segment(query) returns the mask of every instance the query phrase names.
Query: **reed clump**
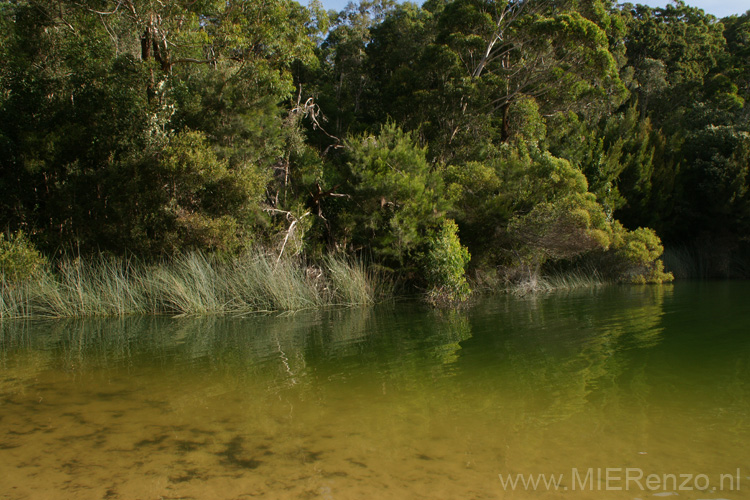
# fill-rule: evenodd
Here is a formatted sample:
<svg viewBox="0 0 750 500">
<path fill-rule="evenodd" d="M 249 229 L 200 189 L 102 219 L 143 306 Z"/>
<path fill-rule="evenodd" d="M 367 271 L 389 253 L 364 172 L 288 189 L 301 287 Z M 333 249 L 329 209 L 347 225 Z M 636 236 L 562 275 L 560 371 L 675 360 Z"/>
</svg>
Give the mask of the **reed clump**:
<svg viewBox="0 0 750 500">
<path fill-rule="evenodd" d="M 153 264 L 138 260 L 100 256 L 89 258 L 66 258 L 23 280 L 0 279 L 0 319 L 38 317 L 68 318 L 141 314 L 201 315 L 216 314 L 245 314 L 258 312 L 291 311 L 334 305 L 344 306 L 372 304 L 387 297 L 390 289 L 387 280 L 360 260 L 331 255 L 316 266 L 296 258 L 279 259 L 276 255 L 261 249 L 251 249 L 238 256 L 224 257 L 197 252 L 185 253 Z"/>
<path fill-rule="evenodd" d="M 544 277 L 545 288 L 549 290 L 565 289 L 586 288 L 600 286 L 612 281 L 604 278 L 597 269 L 590 267 L 578 267 L 565 271 L 559 271 L 553 272 Z"/>
<path fill-rule="evenodd" d="M 718 239 L 714 241 L 698 241 L 688 245 L 681 245 L 665 248 L 663 259 L 665 268 L 674 274 L 676 279 L 745 279 L 750 278 L 750 254 L 747 248 Z"/>
<path fill-rule="evenodd" d="M 523 295 L 581 288 L 591 288 L 617 282 L 603 275 L 596 266 L 588 264 L 565 268 L 550 268 L 544 272 L 532 270 L 527 267 L 507 268 L 497 275 L 489 278 L 482 276 L 485 283 L 494 283 L 494 290 L 500 289 L 516 295 Z"/>
</svg>

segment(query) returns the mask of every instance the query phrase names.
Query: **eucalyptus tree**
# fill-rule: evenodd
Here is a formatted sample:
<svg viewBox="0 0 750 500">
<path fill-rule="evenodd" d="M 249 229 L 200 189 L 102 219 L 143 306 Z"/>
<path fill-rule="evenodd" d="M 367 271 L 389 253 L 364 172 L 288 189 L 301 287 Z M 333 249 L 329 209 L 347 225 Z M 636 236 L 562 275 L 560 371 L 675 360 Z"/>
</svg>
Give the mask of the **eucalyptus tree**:
<svg viewBox="0 0 750 500">
<path fill-rule="evenodd" d="M 457 0 L 450 2 L 434 0 L 426 3 L 421 10 L 406 6 L 392 12 L 373 32 L 375 36 L 368 50 L 379 83 L 376 95 L 384 97 L 382 113 L 404 121 L 411 128 L 421 130 L 433 156 L 440 160 L 467 159 L 483 152 L 488 144 L 506 142 L 514 132 L 510 111 L 514 103 L 527 98 L 537 99 L 545 115 L 566 109 L 590 113 L 619 103 L 626 93 L 618 75 L 616 62 L 609 50 L 609 40 L 604 30 L 571 7 L 543 0 Z M 411 41 L 412 54 L 407 54 L 401 40 Z"/>
<path fill-rule="evenodd" d="M 653 8 L 641 5 L 625 4 L 622 8 L 628 26 L 627 47 L 628 65 L 634 69 L 633 85 L 640 99 L 640 106 L 647 112 L 653 112 L 652 116 L 658 127 L 675 108 L 687 105 L 696 97 L 709 73 L 717 66 L 724 54 L 726 43 L 722 34 L 724 26 L 714 17 L 697 8 L 688 6 L 681 0 L 662 8 Z"/>
<path fill-rule="evenodd" d="M 727 42 L 727 50 L 730 56 L 727 62 L 729 72 L 732 79 L 738 87 L 740 95 L 746 100 L 750 97 L 750 10 L 742 16 L 732 16 L 722 19 L 722 23 L 725 27 L 724 35 Z"/>
<path fill-rule="evenodd" d="M 362 130 L 360 115 L 368 112 L 365 108 L 365 96 L 374 83 L 368 71 L 367 47 L 371 44 L 373 37 L 372 31 L 397 5 L 395 0 L 362 0 L 357 3 L 350 2 L 343 10 L 335 15 L 326 38 L 321 45 L 319 56 L 322 61 L 322 74 L 319 82 L 320 96 L 319 101 L 324 113 L 331 122 L 333 134 L 340 137 L 348 133 L 356 133 Z"/>
</svg>

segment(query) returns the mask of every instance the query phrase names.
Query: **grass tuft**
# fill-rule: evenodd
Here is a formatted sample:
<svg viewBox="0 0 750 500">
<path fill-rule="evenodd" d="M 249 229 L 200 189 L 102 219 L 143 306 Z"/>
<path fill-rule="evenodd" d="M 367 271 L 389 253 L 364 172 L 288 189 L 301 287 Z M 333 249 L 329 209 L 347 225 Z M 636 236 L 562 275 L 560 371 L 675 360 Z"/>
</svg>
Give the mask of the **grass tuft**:
<svg viewBox="0 0 750 500">
<path fill-rule="evenodd" d="M 370 269 L 360 260 L 353 260 L 336 256 L 330 256 L 325 259 L 325 265 L 330 282 L 330 288 L 333 292 L 333 299 L 336 303 L 354 305 L 374 304 L 381 292 L 375 288 L 376 284 L 384 282 L 376 272 Z"/>
<path fill-rule="evenodd" d="M 199 252 L 183 254 L 156 264 L 100 256 L 88 259 L 68 258 L 24 281 L 14 282 L 0 277 L 0 319 L 35 317 L 62 317 L 121 316 L 133 314 L 163 314 L 188 315 L 233 314 L 275 311 L 294 311 L 331 305 L 361 305 L 375 303 L 389 286 L 379 273 L 371 271 L 362 261 L 335 257 L 325 258 L 322 267 L 310 266 L 300 259 L 279 259 L 274 255 L 256 248 L 237 257 L 223 259 Z"/>
<path fill-rule="evenodd" d="M 604 279 L 597 269 L 591 265 L 562 270 L 554 270 L 545 275 L 541 275 L 536 273 L 529 273 L 522 278 L 508 284 L 508 290 L 517 295 L 525 295 L 535 293 L 571 289 L 596 287 L 608 283 L 608 280 Z"/>
</svg>

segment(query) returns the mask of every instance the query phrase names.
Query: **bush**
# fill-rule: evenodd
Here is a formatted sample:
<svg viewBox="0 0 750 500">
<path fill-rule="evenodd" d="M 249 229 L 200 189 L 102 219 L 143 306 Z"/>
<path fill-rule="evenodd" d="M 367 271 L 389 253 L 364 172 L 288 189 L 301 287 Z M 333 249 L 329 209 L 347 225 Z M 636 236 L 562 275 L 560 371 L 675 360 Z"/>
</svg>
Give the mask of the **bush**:
<svg viewBox="0 0 750 500">
<path fill-rule="evenodd" d="M 0 274 L 5 281 L 15 283 L 25 280 L 40 272 L 46 263 L 46 260 L 21 230 L 16 233 L 8 235 L 0 234 Z"/>
<path fill-rule="evenodd" d="M 385 124 L 377 136 L 362 136 L 348 141 L 347 188 L 351 205 L 340 217 L 343 232 L 341 240 L 351 235 L 352 248 L 370 248 L 376 261 L 387 266 L 405 268 L 414 265 L 419 252 L 429 244 L 428 239 L 431 230 L 438 227 L 447 207 L 442 179 L 432 168 L 426 157 L 426 149 L 417 146 L 415 137 L 392 124 Z"/>
<path fill-rule="evenodd" d="M 611 228 L 601 205 L 596 202 L 594 195 L 586 193 L 569 196 L 552 202 L 539 203 L 529 213 L 512 218 L 508 226 L 508 233 L 522 250 L 538 266 L 549 260 L 572 259 L 582 254 L 598 249 L 605 249 L 610 245 Z"/>
<path fill-rule="evenodd" d="M 665 272 L 663 263 L 660 259 L 664 249 L 659 238 L 651 228 L 639 228 L 633 231 L 625 231 L 618 240 L 615 250 L 615 255 L 622 264 L 621 279 L 633 283 L 662 283 L 674 280 L 672 273 Z"/>
<path fill-rule="evenodd" d="M 461 245 L 457 232 L 458 228 L 455 222 L 450 219 L 446 219 L 432 237 L 425 261 L 426 274 L 430 287 L 427 298 L 429 302 L 435 305 L 450 305 L 463 302 L 468 298 L 471 292 L 465 276 L 465 269 L 470 259 L 469 249 Z"/>
</svg>

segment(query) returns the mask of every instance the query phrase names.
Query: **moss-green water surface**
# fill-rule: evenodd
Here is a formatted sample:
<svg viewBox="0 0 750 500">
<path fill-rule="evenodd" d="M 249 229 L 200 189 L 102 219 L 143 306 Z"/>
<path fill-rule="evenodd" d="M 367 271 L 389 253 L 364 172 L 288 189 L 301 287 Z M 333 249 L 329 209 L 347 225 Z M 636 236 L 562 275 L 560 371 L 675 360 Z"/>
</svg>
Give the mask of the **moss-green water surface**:
<svg viewBox="0 0 750 500">
<path fill-rule="evenodd" d="M 750 283 L 716 282 L 654 287 L 610 287 L 529 297 L 488 297 L 467 310 L 439 313 L 414 304 L 312 312 L 279 317 L 189 319 L 157 317 L 63 322 L 0 323 L 0 499 L 296 499 L 485 499 L 498 498 L 633 499 L 637 498 L 750 499 Z"/>
</svg>

